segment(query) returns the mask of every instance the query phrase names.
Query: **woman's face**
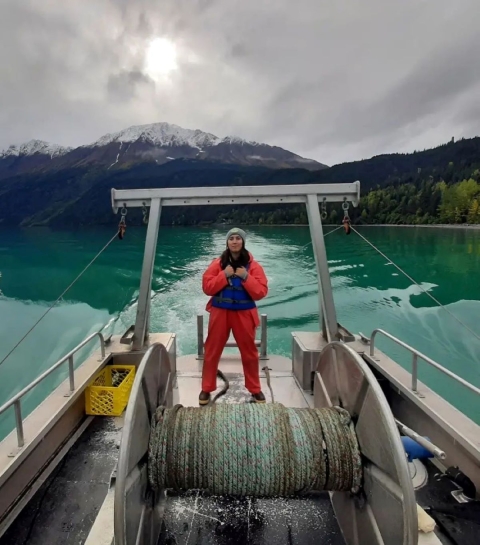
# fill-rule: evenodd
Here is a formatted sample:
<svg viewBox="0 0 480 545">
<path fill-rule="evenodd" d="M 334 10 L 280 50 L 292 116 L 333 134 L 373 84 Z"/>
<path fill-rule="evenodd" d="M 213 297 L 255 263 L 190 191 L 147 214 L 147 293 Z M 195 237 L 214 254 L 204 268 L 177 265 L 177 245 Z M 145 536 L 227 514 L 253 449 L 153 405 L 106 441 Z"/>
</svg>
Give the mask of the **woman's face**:
<svg viewBox="0 0 480 545">
<path fill-rule="evenodd" d="M 233 234 L 235 235 L 230 236 L 228 240 L 228 247 L 231 252 L 233 252 L 237 253 L 241 251 L 243 244 L 243 240 L 239 235 Z"/>
</svg>

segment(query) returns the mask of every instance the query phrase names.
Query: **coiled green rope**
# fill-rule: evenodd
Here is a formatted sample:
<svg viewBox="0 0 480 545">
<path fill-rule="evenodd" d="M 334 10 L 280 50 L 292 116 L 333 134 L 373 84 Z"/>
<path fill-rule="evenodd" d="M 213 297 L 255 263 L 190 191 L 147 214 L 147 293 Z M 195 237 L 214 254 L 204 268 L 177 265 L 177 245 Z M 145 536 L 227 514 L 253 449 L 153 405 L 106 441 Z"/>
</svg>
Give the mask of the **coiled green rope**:
<svg viewBox="0 0 480 545">
<path fill-rule="evenodd" d="M 359 490 L 362 478 L 362 468 L 359 447 L 351 419 L 347 411 L 341 408 L 307 409 L 289 408 L 277 403 L 263 405 L 251 404 L 223 404 L 200 408 L 176 406 L 171 409 L 159 407 L 152 419 L 148 464 L 149 482 L 154 489 L 172 489 L 176 491 L 204 488 L 212 493 L 239 496 L 290 496 L 314 490 L 349 490 L 355 493 Z"/>
</svg>

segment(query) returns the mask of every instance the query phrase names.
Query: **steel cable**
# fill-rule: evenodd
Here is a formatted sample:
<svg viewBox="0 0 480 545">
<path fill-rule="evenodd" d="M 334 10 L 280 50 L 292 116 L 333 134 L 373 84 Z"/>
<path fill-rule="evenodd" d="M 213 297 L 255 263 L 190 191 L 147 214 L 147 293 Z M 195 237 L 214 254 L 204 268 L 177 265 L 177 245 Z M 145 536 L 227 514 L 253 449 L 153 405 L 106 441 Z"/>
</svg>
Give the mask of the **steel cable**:
<svg viewBox="0 0 480 545">
<path fill-rule="evenodd" d="M 73 286 L 87 270 L 96 260 L 107 248 L 113 241 L 118 235 L 118 231 L 84 268 L 62 293 L 58 297 L 54 302 L 44 313 L 23 336 L 3 358 L 0 362 L 1 366 L 8 358 L 25 339 L 38 325 L 45 317 L 56 305 L 62 298 Z"/>
<path fill-rule="evenodd" d="M 475 337 L 480 341 L 480 336 L 476 333 L 462 321 L 456 316 L 437 299 L 426 290 L 407 273 L 403 270 L 388 257 L 364 236 L 359 232 L 352 226 L 351 229 L 361 238 L 383 257 L 391 264 L 400 272 L 418 287 L 424 293 L 429 297 L 437 304 L 442 308 L 461 325 L 471 333 Z"/>
</svg>

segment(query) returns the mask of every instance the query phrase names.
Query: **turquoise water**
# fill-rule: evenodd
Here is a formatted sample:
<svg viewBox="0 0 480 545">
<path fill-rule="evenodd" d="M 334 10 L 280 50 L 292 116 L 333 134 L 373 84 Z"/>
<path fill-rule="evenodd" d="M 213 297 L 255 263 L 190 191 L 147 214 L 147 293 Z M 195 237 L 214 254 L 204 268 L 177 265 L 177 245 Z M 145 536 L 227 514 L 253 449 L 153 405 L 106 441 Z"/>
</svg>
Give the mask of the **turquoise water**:
<svg viewBox="0 0 480 545">
<path fill-rule="evenodd" d="M 374 328 L 382 327 L 480 387 L 480 342 L 356 235 L 347 236 L 339 231 L 325 238 L 339 322 L 352 331 L 370 335 Z M 134 320 L 146 230 L 130 228 L 124 241 L 116 240 L 13 354 L 0 367 L 0 405 L 20 390 L 88 335 L 116 316 L 115 333 L 122 333 Z M 1 231 L 0 236 L 0 360 L 110 238 L 112 230 L 101 228 L 74 232 L 43 229 Z M 480 336 L 480 230 L 381 227 L 364 228 L 360 231 Z M 318 329 L 317 283 L 308 227 L 259 227 L 248 229 L 248 248 L 265 268 L 269 280 L 270 294 L 258 307 L 269 315 L 268 350 L 278 354 L 290 356 L 292 331 L 313 331 Z M 208 263 L 224 249 L 224 231 L 207 228 L 162 228 L 159 236 L 152 291 L 152 330 L 177 332 L 179 354 L 196 352 L 196 314 L 203 313 L 207 299 L 201 291 L 201 276 Z M 418 376 L 461 410 L 480 422 L 479 400 L 472 394 L 420 361 Z M 67 375 L 66 365 L 25 396 L 22 407 L 24 416 Z M 377 345 L 409 370 L 411 358 L 406 351 L 380 337 Z M 0 418 L 0 435 L 13 425 L 13 415 L 7 413 Z M 96 346 L 93 342 L 78 354 L 78 363 Z"/>
</svg>

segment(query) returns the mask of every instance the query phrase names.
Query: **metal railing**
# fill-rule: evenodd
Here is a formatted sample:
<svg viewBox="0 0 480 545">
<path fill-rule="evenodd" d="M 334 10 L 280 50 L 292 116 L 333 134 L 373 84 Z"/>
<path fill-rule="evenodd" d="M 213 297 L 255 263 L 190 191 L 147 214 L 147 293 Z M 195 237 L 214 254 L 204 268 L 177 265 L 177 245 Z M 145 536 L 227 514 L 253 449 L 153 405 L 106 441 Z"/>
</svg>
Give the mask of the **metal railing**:
<svg viewBox="0 0 480 545">
<path fill-rule="evenodd" d="M 255 345 L 260 348 L 260 359 L 268 359 L 267 352 L 267 314 L 261 314 L 261 332 L 260 339 L 255 339 Z M 197 359 L 203 359 L 204 355 L 204 319 L 203 315 L 197 315 Z M 225 346 L 226 348 L 237 347 L 237 343 L 234 341 L 228 341 Z"/>
<path fill-rule="evenodd" d="M 22 448 L 24 444 L 23 420 L 21 410 L 21 398 L 41 382 L 54 371 L 67 361 L 69 366 L 69 376 L 70 390 L 67 396 L 74 392 L 75 388 L 74 365 L 74 361 L 73 357 L 75 353 L 86 345 L 95 337 L 99 337 L 100 341 L 102 359 L 105 359 L 105 341 L 102 333 L 98 332 L 92 334 L 83 341 L 23 389 L 3 405 L 0 408 L 0 416 L 13 405 L 14 406 L 17 437 L 18 447 Z"/>
<path fill-rule="evenodd" d="M 412 379 L 411 388 L 414 393 L 418 393 L 417 387 L 418 379 L 418 358 L 420 358 L 430 365 L 461 384 L 478 395 L 480 395 L 480 389 L 470 383 L 433 360 L 419 351 L 387 332 L 381 329 L 375 329 L 372 333 L 370 340 L 370 356 L 375 357 L 375 336 L 379 333 L 385 336 L 400 346 L 406 349 L 412 353 Z"/>
</svg>

